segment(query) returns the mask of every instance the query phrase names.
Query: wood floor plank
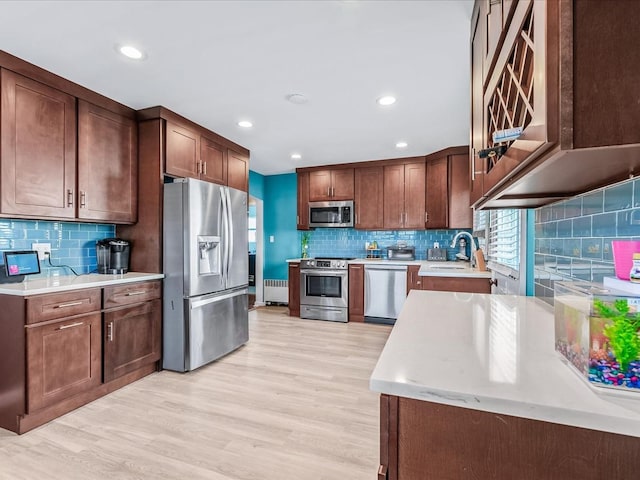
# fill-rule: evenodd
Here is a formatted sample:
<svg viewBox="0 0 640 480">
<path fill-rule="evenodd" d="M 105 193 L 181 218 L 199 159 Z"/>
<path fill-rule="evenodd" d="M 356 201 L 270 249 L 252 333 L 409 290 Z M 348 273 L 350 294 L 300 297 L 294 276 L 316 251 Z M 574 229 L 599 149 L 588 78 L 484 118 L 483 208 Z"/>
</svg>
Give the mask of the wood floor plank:
<svg viewBox="0 0 640 480">
<path fill-rule="evenodd" d="M 97 480 L 103 479 L 278 480 L 372 479 L 376 475 L 379 447 L 379 416 L 378 395 L 368 390 L 368 380 L 390 331 L 389 326 L 354 323 L 344 324 L 287 317 L 285 308 L 269 307 L 250 311 L 250 340 L 247 345 L 220 360 L 188 374 L 164 371 L 154 374 L 21 436 L 0 429 L 0 480 L 68 479 Z"/>
</svg>

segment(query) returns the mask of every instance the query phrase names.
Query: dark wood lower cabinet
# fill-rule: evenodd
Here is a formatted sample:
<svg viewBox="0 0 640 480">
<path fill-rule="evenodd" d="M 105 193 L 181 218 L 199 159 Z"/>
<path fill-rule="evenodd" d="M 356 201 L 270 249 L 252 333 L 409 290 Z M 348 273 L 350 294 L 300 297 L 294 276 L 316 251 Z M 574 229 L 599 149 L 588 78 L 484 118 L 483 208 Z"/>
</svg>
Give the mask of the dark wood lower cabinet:
<svg viewBox="0 0 640 480">
<path fill-rule="evenodd" d="M 162 310 L 161 301 L 159 299 L 129 307 L 104 312 L 104 361 L 103 365 L 104 381 L 107 382 L 133 371 L 145 365 L 159 360 L 161 356 L 161 314 Z"/>
<path fill-rule="evenodd" d="M 348 273 L 349 291 L 349 306 L 348 315 L 349 321 L 356 322 L 364 322 L 364 265 L 349 265 Z"/>
<path fill-rule="evenodd" d="M 382 394 L 380 404 L 380 464 L 378 478 L 392 480 L 475 480 L 479 479 L 506 480 L 566 480 L 570 479 L 593 480 L 605 478 L 620 479 L 638 478 L 640 458 L 636 453 L 640 444 L 639 438 L 505 415 Z"/>
<path fill-rule="evenodd" d="M 491 293 L 491 289 L 490 278 L 449 277 L 425 276 L 420 278 L 422 283 L 421 290 L 448 291 L 470 293 Z"/>
<path fill-rule="evenodd" d="M 288 300 L 289 316 L 293 316 L 300 317 L 300 263 L 289 263 L 288 272 Z"/>
<path fill-rule="evenodd" d="M 101 313 L 94 313 L 84 316 L 68 318 L 59 322 L 34 326 L 26 328 L 27 348 L 27 356 L 28 400 L 27 411 L 31 412 L 56 403 L 76 394 L 83 392 L 101 384 Z"/>
<path fill-rule="evenodd" d="M 0 304 L 5 315 L 0 322 L 0 427 L 19 433 L 28 431 L 145 376 L 158 369 L 161 356 L 161 325 L 162 321 L 161 284 L 159 280 L 139 282 L 31 296 L 0 295 Z"/>
</svg>

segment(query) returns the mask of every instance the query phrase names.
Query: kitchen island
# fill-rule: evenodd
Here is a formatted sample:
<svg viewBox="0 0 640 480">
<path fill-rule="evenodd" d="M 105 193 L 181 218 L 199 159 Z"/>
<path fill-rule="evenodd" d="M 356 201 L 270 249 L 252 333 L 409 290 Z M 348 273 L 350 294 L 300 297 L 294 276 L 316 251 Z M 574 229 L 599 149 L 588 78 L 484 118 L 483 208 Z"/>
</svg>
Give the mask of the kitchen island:
<svg viewBox="0 0 640 480">
<path fill-rule="evenodd" d="M 538 479 L 637 478 L 640 466 L 640 394 L 597 390 L 578 377 L 554 350 L 553 310 L 541 300 L 527 297 L 412 290 L 371 376 L 370 389 L 381 393 L 381 465 L 379 478 L 398 479 Z"/>
</svg>

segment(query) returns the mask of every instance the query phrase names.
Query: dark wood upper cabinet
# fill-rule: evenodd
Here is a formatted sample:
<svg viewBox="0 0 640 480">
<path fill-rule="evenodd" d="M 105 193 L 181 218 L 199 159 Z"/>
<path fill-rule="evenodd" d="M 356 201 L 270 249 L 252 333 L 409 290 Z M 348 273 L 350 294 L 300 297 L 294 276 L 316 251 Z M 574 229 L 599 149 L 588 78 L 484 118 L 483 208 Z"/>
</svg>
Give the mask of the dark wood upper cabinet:
<svg viewBox="0 0 640 480">
<path fill-rule="evenodd" d="M 444 157 L 438 159 L 428 160 L 426 164 L 426 229 L 448 228 L 449 189 L 448 158 Z M 467 176 L 465 176 L 462 181 L 467 182 Z"/>
<path fill-rule="evenodd" d="M 227 185 L 227 149 L 218 143 L 201 135 L 200 144 L 200 179 L 210 182 L 223 185 Z"/>
<path fill-rule="evenodd" d="M 200 173 L 199 168 L 200 134 L 168 121 L 166 123 L 166 160 L 165 173 L 172 176 L 198 178 Z"/>
<path fill-rule="evenodd" d="M 640 44 L 640 10 L 634 2 L 615 0 L 607 2 L 574 1 L 558 2 L 477 0 L 471 22 L 472 71 L 472 160 L 476 167 L 471 170 L 471 199 L 477 207 L 535 207 L 569 197 L 637 175 L 640 169 L 640 110 L 637 106 L 637 80 L 640 73 L 640 52 L 627 46 Z M 502 143 L 508 147 L 505 153 L 479 161 L 478 151 L 493 146 L 492 135 L 495 130 L 524 126 L 524 133 L 514 141 Z M 496 41 L 497 15 L 501 8 L 503 27 Z M 490 53 L 495 43 L 495 52 L 490 59 L 480 52 Z"/>
<path fill-rule="evenodd" d="M 453 229 L 469 229 L 473 228 L 473 210 L 471 206 L 469 178 L 469 171 L 470 167 L 469 158 L 469 154 L 464 152 L 448 156 L 449 187 L 448 202 L 448 220 L 447 227 Z M 426 227 L 430 228 L 428 222 Z"/>
<path fill-rule="evenodd" d="M 351 168 L 341 169 L 319 170 L 309 172 L 309 201 L 329 201 L 354 200 L 354 170 Z"/>
<path fill-rule="evenodd" d="M 404 214 L 404 165 L 398 165 L 383 166 L 383 186 L 384 196 L 383 219 L 383 227 L 386 229 L 398 229 L 403 228 Z"/>
<path fill-rule="evenodd" d="M 0 145 L 0 177 L 1 199 L 0 212 L 6 216 L 47 217 L 69 219 L 76 217 L 76 99 L 70 95 L 2 68 L 0 75 L 1 91 L 0 120 L 1 134 Z"/>
<path fill-rule="evenodd" d="M 122 223 L 134 223 L 137 217 L 137 176 L 138 172 L 137 153 L 137 126 L 134 120 L 81 100 L 78 103 L 78 219 Z"/>
<path fill-rule="evenodd" d="M 424 161 L 417 163 L 410 163 L 405 165 L 405 183 L 404 194 L 405 212 L 403 228 L 412 229 L 425 229 L 425 205 L 426 169 Z"/>
<path fill-rule="evenodd" d="M 228 156 L 228 186 L 240 190 L 247 192 L 248 190 L 249 162 L 249 156 L 235 151 L 231 149 L 228 149 L 227 158 Z"/>
<path fill-rule="evenodd" d="M 470 153 L 473 167 L 470 176 L 470 200 L 473 205 L 483 197 L 484 158 L 480 158 L 477 154 L 486 145 L 484 123 L 484 82 L 485 78 L 484 71 L 484 64 L 485 60 L 484 53 L 486 23 L 482 21 L 485 15 L 486 3 L 479 3 L 478 8 L 478 14 L 472 20 L 471 55 L 472 59 L 471 66 L 471 116 L 470 139 L 472 149 Z"/>
<path fill-rule="evenodd" d="M 384 226 L 384 198 L 383 194 L 384 182 L 384 173 L 382 165 L 377 167 L 356 168 L 354 173 L 355 187 L 354 196 L 355 220 L 354 227 L 357 229 L 372 230 L 381 230 Z"/>
<path fill-rule="evenodd" d="M 384 229 L 425 229 L 425 199 L 426 171 L 424 162 L 413 162 L 409 163 L 384 166 Z"/>
<path fill-rule="evenodd" d="M 297 172 L 297 230 L 309 230 L 309 172 Z"/>
</svg>

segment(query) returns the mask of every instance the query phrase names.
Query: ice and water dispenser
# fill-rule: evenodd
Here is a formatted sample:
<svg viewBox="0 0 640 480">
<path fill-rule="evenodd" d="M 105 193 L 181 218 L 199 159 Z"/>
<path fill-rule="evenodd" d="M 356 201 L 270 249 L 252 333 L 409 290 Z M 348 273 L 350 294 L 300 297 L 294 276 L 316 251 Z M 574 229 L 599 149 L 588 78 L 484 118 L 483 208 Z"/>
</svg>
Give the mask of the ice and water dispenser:
<svg viewBox="0 0 640 480">
<path fill-rule="evenodd" d="M 199 255 L 198 270 L 198 275 L 219 275 L 221 272 L 221 267 L 220 236 L 198 236 L 197 238 Z"/>
</svg>

